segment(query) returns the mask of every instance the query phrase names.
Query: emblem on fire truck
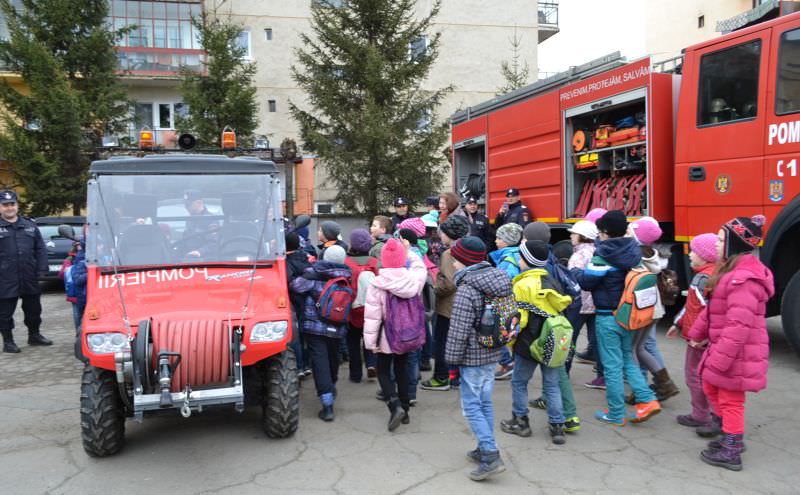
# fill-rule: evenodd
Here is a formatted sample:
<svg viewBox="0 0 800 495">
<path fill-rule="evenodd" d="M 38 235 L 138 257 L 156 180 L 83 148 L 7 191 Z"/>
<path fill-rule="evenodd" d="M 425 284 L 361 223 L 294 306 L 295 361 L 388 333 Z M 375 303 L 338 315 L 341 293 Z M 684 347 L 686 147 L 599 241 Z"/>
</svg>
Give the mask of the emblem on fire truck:
<svg viewBox="0 0 800 495">
<path fill-rule="evenodd" d="M 729 192 L 730 188 L 730 177 L 727 175 L 720 175 L 716 177 L 715 186 L 715 190 L 720 194 L 725 194 Z"/>
<path fill-rule="evenodd" d="M 779 202 L 783 200 L 784 196 L 784 180 L 771 180 L 769 183 L 769 199 L 774 202 Z"/>
</svg>

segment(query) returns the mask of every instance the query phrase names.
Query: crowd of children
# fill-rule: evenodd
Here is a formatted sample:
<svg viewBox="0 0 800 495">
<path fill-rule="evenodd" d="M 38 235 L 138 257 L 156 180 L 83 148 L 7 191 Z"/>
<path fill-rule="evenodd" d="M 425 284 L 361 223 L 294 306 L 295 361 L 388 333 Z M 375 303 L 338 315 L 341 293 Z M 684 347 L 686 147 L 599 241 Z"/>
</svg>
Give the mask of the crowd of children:
<svg viewBox="0 0 800 495">
<path fill-rule="evenodd" d="M 506 470 L 494 433 L 493 387 L 495 380 L 511 379 L 511 417 L 500 422 L 502 432 L 527 437 L 532 435 L 529 406 L 546 409 L 552 443 L 559 445 L 581 428 L 569 374 L 573 360 L 594 365 L 595 378 L 584 386 L 606 390 L 605 406 L 593 413 L 597 421 L 618 427 L 646 421 L 663 410 L 661 403 L 679 392 L 658 349 L 656 326 L 666 316 L 664 284 L 668 259 L 656 248 L 663 231 L 657 220 L 646 216 L 630 223 L 623 211 L 594 210 L 568 230 L 571 239 L 552 245 L 550 228 L 542 222 L 504 224 L 494 233 L 491 247 L 483 236 L 474 236 L 475 208 L 464 214 L 455 195 L 444 193 L 422 218 L 376 216 L 368 229 L 354 229 L 345 244 L 338 224 L 328 221 L 320 224 L 316 259 L 301 247 L 310 244 L 295 232 L 286 235 L 288 277 L 295 328 L 294 350 L 301 375 L 312 373 L 323 421 L 334 421 L 339 361 L 343 338 L 349 358 L 349 380 L 378 379 L 378 396 L 389 408 L 388 430 L 393 431 L 410 421 L 409 409 L 415 405 L 420 371 L 433 371 L 419 386 L 428 391 L 459 389 L 462 411 L 478 443 L 466 456 L 478 464 L 469 477 L 480 481 Z M 742 469 L 745 392 L 756 392 L 766 387 L 768 347 L 765 319 L 767 302 L 773 294 L 773 276 L 752 253 L 762 238 L 764 217 L 736 217 L 718 231 L 694 237 L 689 258 L 694 271 L 684 305 L 666 335 L 686 340 L 684 375 L 691 398 L 691 413 L 676 416 L 678 424 L 694 428 L 701 437 L 716 437 L 700 455 L 705 463 L 734 470 Z M 325 312 L 326 301 L 346 286 L 351 295 L 346 321 Z M 528 385 L 538 367 L 542 378 L 542 397 L 528 401 Z M 503 339 L 478 338 L 491 314 Z M 507 320 L 497 301 L 511 298 L 515 318 Z M 578 337 L 585 326 L 588 345 L 584 352 L 574 353 Z M 626 413 L 626 401 L 634 407 Z M 626 400 L 625 383 L 631 391 Z"/>
</svg>

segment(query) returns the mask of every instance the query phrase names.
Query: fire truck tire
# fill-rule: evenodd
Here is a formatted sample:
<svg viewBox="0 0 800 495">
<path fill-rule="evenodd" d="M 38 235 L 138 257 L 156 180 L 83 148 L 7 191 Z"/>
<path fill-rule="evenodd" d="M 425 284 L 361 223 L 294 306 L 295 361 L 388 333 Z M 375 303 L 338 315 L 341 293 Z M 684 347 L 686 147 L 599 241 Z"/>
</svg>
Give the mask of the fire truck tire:
<svg viewBox="0 0 800 495">
<path fill-rule="evenodd" d="M 800 356 L 800 272 L 796 272 L 792 277 L 786 287 L 783 294 L 781 304 L 781 312 L 783 332 L 793 350 Z"/>
<path fill-rule="evenodd" d="M 294 434 L 298 428 L 299 418 L 299 383 L 295 355 L 290 348 L 280 354 L 273 357 L 268 360 L 265 371 L 265 381 L 262 425 L 267 436 L 271 438 L 285 438 Z"/>
<path fill-rule="evenodd" d="M 88 365 L 84 368 L 81 384 L 80 414 L 81 420 L 81 432 L 83 447 L 87 454 L 93 457 L 103 457 L 115 454 L 121 450 L 124 444 L 125 432 L 125 413 L 114 372 L 97 368 Z"/>
</svg>

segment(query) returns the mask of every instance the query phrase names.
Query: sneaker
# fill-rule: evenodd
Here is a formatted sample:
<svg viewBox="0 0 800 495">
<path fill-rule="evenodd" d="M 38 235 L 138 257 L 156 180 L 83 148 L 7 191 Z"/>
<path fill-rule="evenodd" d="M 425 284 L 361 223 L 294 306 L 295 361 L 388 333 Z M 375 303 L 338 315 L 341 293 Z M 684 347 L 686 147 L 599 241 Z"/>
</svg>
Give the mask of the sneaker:
<svg viewBox="0 0 800 495">
<path fill-rule="evenodd" d="M 529 406 L 540 409 L 545 410 L 546 410 L 547 406 L 547 400 L 542 397 L 538 397 L 540 398 L 530 400 L 529 402 Z"/>
<path fill-rule="evenodd" d="M 367 376 L 369 379 L 373 379 L 377 377 L 377 375 L 376 368 L 372 367 L 368 367 L 367 370 Z"/>
<path fill-rule="evenodd" d="M 704 422 L 696 420 L 691 414 L 687 414 L 683 415 L 678 415 L 676 418 L 677 423 L 684 426 L 691 427 L 695 428 L 708 425 L 709 421 Z"/>
<path fill-rule="evenodd" d="M 518 417 L 513 415 L 511 419 L 501 421 L 501 430 L 506 433 L 513 434 L 523 437 L 530 437 L 532 434 L 529 424 L 529 420 L 527 416 Z"/>
<path fill-rule="evenodd" d="M 595 418 L 602 422 L 616 426 L 621 426 L 619 427 L 625 426 L 626 422 L 625 418 L 621 419 L 615 419 L 608 417 L 608 410 L 598 410 L 595 414 Z"/>
<path fill-rule="evenodd" d="M 630 418 L 631 422 L 636 423 L 640 423 L 646 421 L 651 417 L 657 414 L 661 411 L 660 403 L 656 400 L 645 403 L 637 404 L 635 407 L 635 413 Z"/>
<path fill-rule="evenodd" d="M 495 380 L 501 381 L 502 380 L 507 380 L 511 378 L 513 371 L 513 365 L 509 365 L 507 366 L 503 365 L 499 365 L 495 373 Z"/>
<path fill-rule="evenodd" d="M 574 433 L 580 430 L 581 426 L 580 418 L 576 416 L 566 419 L 564 426 L 564 431 L 567 433 Z"/>
<path fill-rule="evenodd" d="M 564 432 L 564 423 L 559 423 L 555 424 L 551 423 L 549 425 L 549 431 L 553 444 L 558 445 L 562 445 L 566 443 L 566 438 Z"/>
<path fill-rule="evenodd" d="M 450 389 L 451 385 L 450 380 L 441 381 L 435 378 L 430 379 L 420 383 L 420 388 L 431 391 L 446 391 Z"/>
<path fill-rule="evenodd" d="M 606 390 L 606 385 L 604 377 L 597 377 L 591 381 L 584 384 L 585 387 L 592 389 L 599 389 Z"/>
<path fill-rule="evenodd" d="M 417 399 L 415 398 L 411 399 L 409 399 L 409 406 L 412 407 L 416 407 L 417 403 Z"/>
<path fill-rule="evenodd" d="M 312 375 L 312 371 L 311 368 L 305 368 L 303 372 L 304 376 L 308 376 Z"/>
<path fill-rule="evenodd" d="M 376 393 L 375 398 L 380 401 L 386 401 L 386 399 L 381 389 L 379 389 Z"/>
<path fill-rule="evenodd" d="M 475 449 L 470 451 L 468 451 L 466 455 L 468 459 L 477 463 L 480 463 L 480 452 L 479 447 Z"/>
</svg>

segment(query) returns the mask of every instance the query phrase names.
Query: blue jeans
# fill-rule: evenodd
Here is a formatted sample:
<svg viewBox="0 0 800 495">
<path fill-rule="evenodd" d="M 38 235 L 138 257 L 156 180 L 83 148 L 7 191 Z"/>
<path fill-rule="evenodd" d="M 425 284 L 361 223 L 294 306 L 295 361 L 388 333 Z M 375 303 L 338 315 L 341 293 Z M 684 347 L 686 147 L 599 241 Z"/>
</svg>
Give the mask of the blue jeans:
<svg viewBox="0 0 800 495">
<path fill-rule="evenodd" d="M 462 412 L 478 442 L 478 448 L 483 452 L 498 451 L 494 434 L 494 423 L 492 393 L 494 381 L 495 362 L 480 366 L 460 366 L 460 391 Z"/>
<path fill-rule="evenodd" d="M 82 306 L 77 303 L 73 303 L 72 306 L 73 319 L 75 328 L 77 333 L 80 333 L 85 306 Z"/>
<path fill-rule="evenodd" d="M 637 403 L 649 402 L 656 399 L 655 395 L 643 378 L 640 370 L 633 358 L 632 349 L 634 332 L 625 330 L 617 324 L 612 314 L 602 314 L 598 312 L 596 316 L 596 330 L 599 349 L 604 368 L 604 373 L 606 385 L 606 397 L 608 405 L 608 417 L 616 421 L 622 420 L 625 416 L 625 397 L 624 380 L 627 380 L 634 394 Z"/>
<path fill-rule="evenodd" d="M 549 422 L 554 424 L 565 423 L 559 379 L 561 367 L 557 368 L 552 368 L 540 365 L 537 361 L 523 357 L 517 354 L 514 360 L 514 368 L 511 379 L 512 397 L 512 411 L 515 417 L 528 416 L 528 383 L 531 379 L 538 365 L 541 369 L 543 394 L 546 400 L 548 417 Z"/>
<path fill-rule="evenodd" d="M 417 391 L 417 386 L 420 380 L 419 364 L 422 351 L 423 350 L 419 349 L 408 353 L 407 367 L 408 383 L 408 396 L 410 400 L 416 399 Z"/>
<path fill-rule="evenodd" d="M 301 324 L 293 307 L 291 314 L 293 338 L 289 345 L 289 346 L 294 352 L 296 358 L 297 368 L 298 371 L 302 371 L 307 367 L 309 367 L 309 363 L 306 362 L 307 358 L 306 354 L 304 352 L 304 341 L 300 329 Z"/>
<path fill-rule="evenodd" d="M 501 356 L 499 364 L 503 366 L 508 366 L 515 362 L 514 358 L 508 346 L 503 346 L 501 349 Z"/>
</svg>

